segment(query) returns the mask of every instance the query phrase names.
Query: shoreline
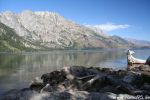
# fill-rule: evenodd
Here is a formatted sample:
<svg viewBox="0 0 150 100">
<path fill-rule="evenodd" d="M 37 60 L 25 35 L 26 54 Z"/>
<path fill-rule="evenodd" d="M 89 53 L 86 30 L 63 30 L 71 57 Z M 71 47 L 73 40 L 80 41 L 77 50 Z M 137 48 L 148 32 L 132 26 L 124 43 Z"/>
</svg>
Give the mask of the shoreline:
<svg viewBox="0 0 150 100">
<path fill-rule="evenodd" d="M 99 51 L 106 50 L 110 51 L 115 50 L 127 50 L 127 48 L 97 48 L 99 49 L 96 48 L 94 49 L 56 49 L 44 50 L 40 50 L 26 51 L 16 51 L 18 52 L 12 51 L 13 52 L 10 51 L 6 52 L 8 51 L 4 52 L 0 52 L 0 54 L 7 54 L 5 53 L 10 54 L 17 54 L 30 53 L 41 53 L 46 52 L 46 53 L 50 52 L 54 52 L 65 51 L 75 51 L 80 52 L 84 51 L 82 52 L 87 51 L 96 51 L 101 50 Z M 132 48 L 132 50 L 150 50 L 150 48 Z"/>
<path fill-rule="evenodd" d="M 67 100 L 69 100 L 75 98 L 80 98 L 83 100 L 90 98 L 93 100 L 98 100 L 104 98 L 103 100 L 111 100 L 114 98 L 123 98 L 130 97 L 137 98 L 138 95 L 142 95 L 140 96 L 144 98 L 150 96 L 150 74 L 146 74 L 150 72 L 150 66 L 146 65 L 143 65 L 133 70 L 120 70 L 116 71 L 111 68 L 102 68 L 90 67 L 88 68 L 83 66 L 79 66 L 63 67 L 62 69 L 53 71 L 42 75 L 41 78 L 36 77 L 29 86 L 29 87 L 19 90 L 11 90 L 3 94 L 2 100 L 4 100 L 9 97 L 9 100 L 16 100 L 13 98 L 29 98 L 31 99 L 39 97 L 41 99 L 35 99 L 38 100 L 45 100 L 49 98 L 54 99 L 58 98 L 58 100 L 60 100 L 63 98 Z M 139 71 L 139 68 L 143 70 Z"/>
</svg>

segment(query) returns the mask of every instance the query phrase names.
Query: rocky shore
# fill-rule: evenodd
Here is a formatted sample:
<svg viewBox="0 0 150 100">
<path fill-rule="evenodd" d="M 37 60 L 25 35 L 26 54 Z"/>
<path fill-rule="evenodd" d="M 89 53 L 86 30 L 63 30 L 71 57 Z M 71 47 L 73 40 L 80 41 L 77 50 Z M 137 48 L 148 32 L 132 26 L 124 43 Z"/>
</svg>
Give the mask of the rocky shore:
<svg viewBox="0 0 150 100">
<path fill-rule="evenodd" d="M 150 99 L 150 66 L 148 65 L 140 65 L 137 67 L 135 67 L 131 69 L 125 70 L 117 70 L 117 71 L 110 68 L 97 68 L 93 67 L 87 68 L 88 67 L 78 66 L 64 67 L 60 70 L 53 71 L 42 75 L 41 78 L 37 77 L 33 80 L 29 87 L 24 89 L 18 90 L 17 89 L 11 90 L 4 94 L 3 97 L 0 97 L 0 100 L 127 100 Z"/>
</svg>

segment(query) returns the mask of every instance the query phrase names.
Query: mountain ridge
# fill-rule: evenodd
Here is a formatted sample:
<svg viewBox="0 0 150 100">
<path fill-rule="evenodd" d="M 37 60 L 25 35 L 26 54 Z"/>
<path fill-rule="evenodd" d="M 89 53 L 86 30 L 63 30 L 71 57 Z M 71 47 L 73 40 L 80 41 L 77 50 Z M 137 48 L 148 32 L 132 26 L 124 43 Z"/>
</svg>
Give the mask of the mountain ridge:
<svg viewBox="0 0 150 100">
<path fill-rule="evenodd" d="M 12 29 L 17 38 L 21 38 L 19 40 L 22 44 L 24 48 L 28 48 L 28 50 L 41 50 L 60 49 L 79 49 L 98 48 L 129 48 L 136 47 L 136 45 L 128 41 L 127 41 L 120 37 L 110 36 L 103 36 L 104 32 L 102 31 L 94 31 L 96 30 L 90 28 L 83 25 L 78 24 L 72 21 L 66 19 L 62 16 L 57 13 L 53 12 L 42 12 L 44 11 L 33 12 L 28 10 L 17 14 L 12 12 L 6 12 L 0 13 L 0 25 L 8 28 Z M 0 29 L 3 29 L 4 27 L 0 27 Z M 9 35 L 9 32 L 6 32 L 8 35 Z M 8 30 L 5 28 L 6 31 Z M 3 32 L 0 31 L 2 34 Z M 23 49 L 19 50 L 22 51 L 22 50 Z M 23 50 L 26 51 L 26 50 L 27 49 Z"/>
<path fill-rule="evenodd" d="M 129 38 L 124 38 L 125 40 L 134 44 L 140 47 L 142 44 L 143 48 L 146 47 L 150 47 L 150 41 L 144 40 L 140 40 Z"/>
</svg>

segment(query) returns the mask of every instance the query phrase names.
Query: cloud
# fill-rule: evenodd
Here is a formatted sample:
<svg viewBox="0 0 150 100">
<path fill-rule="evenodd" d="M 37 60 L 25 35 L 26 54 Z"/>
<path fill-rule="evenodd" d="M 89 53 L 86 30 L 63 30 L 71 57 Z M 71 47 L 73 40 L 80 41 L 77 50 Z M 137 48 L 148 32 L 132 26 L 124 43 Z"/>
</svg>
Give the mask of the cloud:
<svg viewBox="0 0 150 100">
<path fill-rule="evenodd" d="M 90 28 L 96 28 L 98 30 L 111 31 L 120 29 L 124 29 L 130 27 L 130 25 L 126 24 L 120 24 L 108 23 L 104 23 L 106 24 L 94 25 L 84 25 Z"/>
</svg>

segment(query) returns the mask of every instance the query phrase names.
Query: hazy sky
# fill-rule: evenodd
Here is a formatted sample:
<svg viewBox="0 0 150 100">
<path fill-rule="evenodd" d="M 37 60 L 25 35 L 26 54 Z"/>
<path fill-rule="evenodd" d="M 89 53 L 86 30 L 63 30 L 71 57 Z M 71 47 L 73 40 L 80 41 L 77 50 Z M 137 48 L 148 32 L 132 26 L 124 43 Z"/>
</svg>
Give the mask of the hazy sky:
<svg viewBox="0 0 150 100">
<path fill-rule="evenodd" d="M 0 0 L 0 12 L 9 11 L 17 12 L 18 13 L 25 10 L 40 11 L 50 11 L 57 12 L 61 15 L 68 19 L 78 23 L 81 24 L 85 25 L 94 26 L 98 28 L 101 28 L 111 35 L 118 35 L 123 37 L 127 37 L 144 40 L 149 40 L 150 42 L 150 0 Z"/>
</svg>

